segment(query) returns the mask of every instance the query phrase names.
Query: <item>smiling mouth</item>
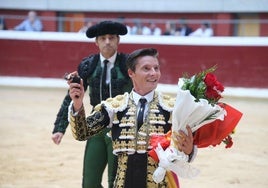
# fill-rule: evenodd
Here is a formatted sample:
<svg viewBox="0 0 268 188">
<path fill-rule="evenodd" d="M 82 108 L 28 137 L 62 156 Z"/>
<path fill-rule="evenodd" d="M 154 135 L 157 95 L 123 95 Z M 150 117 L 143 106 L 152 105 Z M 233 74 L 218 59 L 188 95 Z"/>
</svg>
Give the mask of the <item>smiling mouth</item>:
<svg viewBox="0 0 268 188">
<path fill-rule="evenodd" d="M 157 82 L 157 79 L 153 79 L 155 80 L 147 80 L 147 82 L 149 82 L 153 83 Z"/>
</svg>

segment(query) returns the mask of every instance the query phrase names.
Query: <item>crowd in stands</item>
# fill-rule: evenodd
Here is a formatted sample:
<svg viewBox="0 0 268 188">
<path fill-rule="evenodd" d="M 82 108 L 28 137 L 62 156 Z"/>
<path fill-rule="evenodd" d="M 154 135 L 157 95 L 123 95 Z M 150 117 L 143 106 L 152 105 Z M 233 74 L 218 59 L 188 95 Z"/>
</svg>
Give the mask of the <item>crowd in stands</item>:
<svg viewBox="0 0 268 188">
<path fill-rule="evenodd" d="M 162 35 L 185 36 L 208 37 L 212 36 L 214 35 L 213 30 L 208 22 L 202 22 L 200 26 L 200 27 L 195 30 L 194 30 L 190 27 L 188 25 L 185 20 L 180 20 L 178 26 L 170 21 L 167 21 L 165 25 L 165 29 L 163 30 L 159 27 L 158 27 L 156 23 L 152 21 L 148 24 L 144 24 L 139 20 L 135 20 L 133 26 L 130 26 L 126 23 L 124 23 L 124 21 L 121 17 L 118 21 L 125 24 L 127 26 L 129 36 L 130 35 L 149 35 L 158 36 Z M 78 31 L 82 32 L 86 30 L 86 28 L 90 27 L 93 23 L 93 22 L 89 20 L 87 21 L 86 21 L 84 26 Z"/>
<path fill-rule="evenodd" d="M 173 21 L 166 21 L 165 26 L 162 30 L 154 21 L 150 21 L 146 23 L 138 19 L 134 20 L 132 24 L 125 23 L 124 17 L 120 17 L 116 20 L 126 25 L 128 30 L 128 35 L 150 35 L 157 36 L 164 35 L 169 36 L 167 35 L 174 36 L 188 36 L 205 37 L 209 37 L 214 35 L 213 30 L 208 22 L 201 23 L 200 27 L 195 30 L 189 27 L 185 19 L 180 19 L 178 23 L 176 23 Z M 36 11 L 29 11 L 27 17 L 20 23 L 10 30 L 25 31 L 43 31 L 43 25 L 41 19 L 37 15 Z M 76 32 L 83 33 L 95 23 L 90 19 L 86 19 L 84 25 Z M 0 30 L 7 30 L 3 17 L 0 20 Z"/>
</svg>

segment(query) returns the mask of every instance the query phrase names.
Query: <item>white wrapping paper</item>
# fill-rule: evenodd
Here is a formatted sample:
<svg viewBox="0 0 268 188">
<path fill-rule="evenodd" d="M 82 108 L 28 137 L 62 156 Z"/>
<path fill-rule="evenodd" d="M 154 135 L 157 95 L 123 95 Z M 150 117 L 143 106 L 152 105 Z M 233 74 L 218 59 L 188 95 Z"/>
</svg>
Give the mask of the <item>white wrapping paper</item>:
<svg viewBox="0 0 268 188">
<path fill-rule="evenodd" d="M 204 99 L 200 99 L 200 101 L 196 102 L 194 97 L 191 94 L 189 90 L 182 90 L 183 80 L 179 78 L 179 88 L 177 93 L 176 100 L 174 108 L 172 115 L 172 133 L 181 130 L 187 134 L 186 126 L 189 125 L 192 131 L 193 132 L 204 125 L 212 122 L 217 119 L 224 120 L 226 113 L 224 109 L 217 105 L 212 106 L 208 101 Z M 153 175 L 153 180 L 157 183 L 161 182 L 164 178 L 165 174 L 167 170 L 173 171 L 177 176 L 185 178 L 194 178 L 199 174 L 199 170 L 191 166 L 188 162 L 188 156 L 184 153 L 177 150 L 175 144 L 171 138 L 171 143 L 169 147 L 164 151 L 160 144 L 155 150 L 159 159 L 159 167 L 155 171 Z"/>
</svg>

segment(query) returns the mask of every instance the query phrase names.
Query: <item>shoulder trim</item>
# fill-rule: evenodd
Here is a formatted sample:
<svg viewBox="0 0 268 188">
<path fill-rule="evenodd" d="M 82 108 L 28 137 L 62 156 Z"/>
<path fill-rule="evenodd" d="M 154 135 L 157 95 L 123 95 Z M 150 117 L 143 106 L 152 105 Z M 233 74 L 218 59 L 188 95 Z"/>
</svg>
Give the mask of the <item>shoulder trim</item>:
<svg viewBox="0 0 268 188">
<path fill-rule="evenodd" d="M 91 55 L 82 59 L 81 63 L 78 66 L 78 74 L 79 74 L 81 78 L 85 79 L 86 78 L 90 76 L 88 75 L 91 75 L 95 69 L 95 68 L 97 65 L 99 58 L 99 54 L 95 54 Z"/>
<path fill-rule="evenodd" d="M 168 112 L 172 112 L 174 108 L 176 98 L 174 97 L 169 96 L 171 95 L 167 95 L 165 94 L 160 93 L 158 94 L 159 102 L 160 106 L 165 110 L 170 111 Z"/>
<path fill-rule="evenodd" d="M 126 92 L 122 95 L 117 95 L 117 96 L 113 98 L 109 98 L 104 101 L 102 101 L 102 105 L 103 103 L 110 112 L 110 110 L 116 113 L 120 111 L 122 111 L 126 109 L 128 104 L 129 96 L 130 95 Z"/>
</svg>

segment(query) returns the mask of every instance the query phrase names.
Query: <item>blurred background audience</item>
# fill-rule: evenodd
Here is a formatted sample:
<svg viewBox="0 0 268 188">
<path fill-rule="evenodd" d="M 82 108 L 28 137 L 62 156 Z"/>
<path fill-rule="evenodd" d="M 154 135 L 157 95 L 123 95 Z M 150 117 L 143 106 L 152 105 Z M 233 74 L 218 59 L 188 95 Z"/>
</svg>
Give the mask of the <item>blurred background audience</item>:
<svg viewBox="0 0 268 188">
<path fill-rule="evenodd" d="M 14 27 L 14 30 L 21 31 L 42 31 L 43 27 L 41 20 L 37 17 L 37 13 L 34 11 L 29 11 L 28 14 L 27 18 L 18 25 Z"/>
</svg>

